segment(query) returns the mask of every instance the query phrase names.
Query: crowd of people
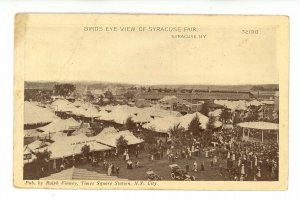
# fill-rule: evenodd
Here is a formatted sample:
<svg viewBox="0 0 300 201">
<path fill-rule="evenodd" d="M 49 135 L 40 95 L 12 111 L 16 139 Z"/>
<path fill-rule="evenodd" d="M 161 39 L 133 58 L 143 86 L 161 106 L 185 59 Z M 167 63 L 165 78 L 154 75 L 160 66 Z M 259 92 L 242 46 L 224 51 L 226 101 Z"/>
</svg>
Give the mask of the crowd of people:
<svg viewBox="0 0 300 201">
<path fill-rule="evenodd" d="M 210 146 L 204 146 L 200 138 L 191 136 L 190 144 L 180 148 L 176 148 L 171 145 L 166 151 L 170 163 L 174 163 L 176 160 L 183 159 L 191 160 L 196 157 L 201 158 L 200 167 L 198 169 L 198 162 L 195 160 L 192 165 L 194 172 L 203 171 L 208 168 L 218 169 L 218 173 L 226 180 L 244 181 L 245 180 L 251 181 L 256 180 L 278 180 L 278 144 L 276 143 L 263 144 L 258 142 L 246 142 L 241 139 L 239 129 L 231 129 L 229 130 L 222 130 L 212 133 L 212 137 L 210 140 Z M 189 170 L 191 165 L 187 164 L 185 168 L 187 173 Z M 210 165 L 206 166 L 205 161 Z"/>
</svg>

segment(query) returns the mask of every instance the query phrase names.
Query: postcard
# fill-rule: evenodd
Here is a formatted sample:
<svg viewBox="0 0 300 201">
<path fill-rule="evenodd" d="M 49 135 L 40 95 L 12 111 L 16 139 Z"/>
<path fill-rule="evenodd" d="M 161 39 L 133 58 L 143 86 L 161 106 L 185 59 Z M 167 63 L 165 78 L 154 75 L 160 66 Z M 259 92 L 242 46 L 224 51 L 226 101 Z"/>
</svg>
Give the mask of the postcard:
<svg viewBox="0 0 300 201">
<path fill-rule="evenodd" d="M 288 120 L 289 18 L 285 16 L 202 15 L 114 14 L 32 14 L 20 13 L 15 16 L 14 99 L 14 186 L 20 188 L 77 189 L 115 189 L 204 190 L 286 190 L 288 186 Z"/>
</svg>

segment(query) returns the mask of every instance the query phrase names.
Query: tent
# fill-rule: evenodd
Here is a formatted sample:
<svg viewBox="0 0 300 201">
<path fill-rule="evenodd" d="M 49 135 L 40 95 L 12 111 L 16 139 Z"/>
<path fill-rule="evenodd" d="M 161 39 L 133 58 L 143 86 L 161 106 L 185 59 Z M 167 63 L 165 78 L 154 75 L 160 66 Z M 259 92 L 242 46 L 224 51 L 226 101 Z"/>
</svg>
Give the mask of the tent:
<svg viewBox="0 0 300 201">
<path fill-rule="evenodd" d="M 59 99 L 55 100 L 55 101 L 51 103 L 51 107 L 56 111 L 64 112 L 68 112 L 72 110 L 72 108 L 73 110 L 75 106 L 73 105 L 74 104 L 65 99 Z"/>
<path fill-rule="evenodd" d="M 47 133 L 55 133 L 61 131 L 71 130 L 75 130 L 80 127 L 80 123 L 75 120 L 76 119 L 70 118 L 68 119 L 64 119 L 66 120 L 61 119 L 57 119 L 55 120 L 51 123 L 43 127 L 38 128 L 38 130 Z"/>
<path fill-rule="evenodd" d="M 56 159 L 64 157 L 66 157 L 74 155 L 81 154 L 81 150 L 82 146 L 87 145 L 91 146 L 90 147 L 90 151 L 100 151 L 109 150 L 112 148 L 105 145 L 101 144 L 96 141 L 94 137 L 89 137 L 84 134 L 79 134 L 75 136 L 68 136 L 64 134 L 60 133 L 58 134 L 53 136 L 52 139 L 54 142 L 52 143 L 40 141 L 38 140 L 28 145 L 29 149 L 35 152 L 38 151 L 42 151 L 46 150 L 51 151 L 51 159 Z M 45 143 L 44 145 L 41 143 Z"/>
<path fill-rule="evenodd" d="M 268 130 L 277 131 L 279 130 L 279 125 L 275 123 L 267 122 L 244 122 L 237 124 L 237 125 L 243 129 L 243 139 L 247 141 L 248 140 L 249 140 L 250 133 L 250 129 L 260 130 L 261 132 L 261 141 L 263 144 L 264 140 L 264 131 Z M 279 140 L 279 134 L 280 133 L 276 132 L 277 136 L 277 144 Z M 245 132 L 245 129 L 249 130 L 247 131 L 249 132 Z"/>
<path fill-rule="evenodd" d="M 24 124 L 36 124 L 45 123 L 49 123 L 58 118 L 50 108 L 45 108 L 38 106 L 33 102 L 24 101 Z"/>
<path fill-rule="evenodd" d="M 84 169 L 72 167 L 72 168 L 67 169 L 57 173 L 51 175 L 40 179 L 41 180 L 106 180 L 104 181 L 111 180 L 119 180 L 117 181 L 124 180 L 128 180 L 126 179 L 119 178 L 116 176 L 109 176 L 106 174 L 102 174 L 95 171 Z"/>
<path fill-rule="evenodd" d="M 81 149 L 84 145 L 88 145 L 90 146 L 90 150 L 91 152 L 96 151 L 102 151 L 109 150 L 112 148 L 105 145 L 96 142 L 94 138 L 85 136 L 86 135 L 79 135 L 75 136 L 65 136 L 60 139 L 58 139 L 50 146 L 48 148 L 51 152 L 51 159 L 55 159 L 74 155 L 81 154 Z"/>
<path fill-rule="evenodd" d="M 131 132 L 127 130 L 118 132 L 118 131 L 111 127 L 104 129 L 103 131 L 94 137 L 94 139 L 98 142 L 112 147 L 116 147 L 117 142 L 117 138 L 118 139 L 122 136 L 128 141 L 128 145 L 132 145 L 139 144 L 143 142 L 143 140 L 136 137 Z"/>
<path fill-rule="evenodd" d="M 277 130 L 279 129 L 279 125 L 277 123 L 265 122 L 242 122 L 237 125 L 243 128 L 246 128 L 262 130 Z"/>
<path fill-rule="evenodd" d="M 185 129 L 187 130 L 189 125 L 193 118 L 197 115 L 199 119 L 200 126 L 204 129 L 205 129 L 209 119 L 208 117 L 198 112 L 196 112 L 196 113 L 184 115 L 185 116 L 176 117 L 178 116 L 170 116 L 162 118 L 157 118 L 152 120 L 148 123 L 142 126 L 147 129 L 153 129 L 158 132 L 168 133 L 170 128 L 172 128 L 174 125 L 179 124 Z"/>
<path fill-rule="evenodd" d="M 163 98 L 158 101 L 160 102 L 164 102 L 175 99 L 179 99 L 175 96 L 167 96 L 163 97 Z"/>
</svg>

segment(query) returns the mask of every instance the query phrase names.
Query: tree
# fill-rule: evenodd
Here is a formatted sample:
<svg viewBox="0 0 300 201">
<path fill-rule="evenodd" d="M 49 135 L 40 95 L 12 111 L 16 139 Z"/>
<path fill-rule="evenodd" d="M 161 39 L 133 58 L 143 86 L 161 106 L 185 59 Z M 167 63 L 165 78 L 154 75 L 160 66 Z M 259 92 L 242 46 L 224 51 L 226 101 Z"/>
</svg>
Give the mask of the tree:
<svg viewBox="0 0 300 201">
<path fill-rule="evenodd" d="M 207 128 L 208 130 L 212 130 L 216 127 L 214 125 L 215 121 L 215 118 L 211 116 L 210 115 L 209 120 L 207 123 Z"/>
<path fill-rule="evenodd" d="M 34 153 L 36 157 L 36 160 L 35 161 L 38 169 L 40 172 L 43 168 L 44 172 L 41 173 L 43 174 L 47 173 L 45 172 L 48 168 L 48 163 L 50 159 L 52 153 L 50 153 L 52 152 L 45 149 L 43 152 L 38 152 Z M 40 175 L 43 176 L 45 175 Z"/>
<path fill-rule="evenodd" d="M 189 125 L 188 124 L 188 129 L 189 133 L 192 133 L 194 135 L 199 135 L 202 129 L 201 128 L 201 123 L 199 122 L 199 118 L 197 114 L 191 121 Z"/>
<path fill-rule="evenodd" d="M 231 112 L 227 109 L 226 109 L 222 110 L 222 111 L 220 115 L 220 120 L 224 122 L 225 123 L 227 123 L 230 119 L 231 121 L 232 116 Z"/>
<path fill-rule="evenodd" d="M 208 116 L 209 111 L 208 104 L 207 102 L 203 102 L 205 103 L 203 104 L 201 109 L 200 112 L 201 113 L 207 116 Z"/>
<path fill-rule="evenodd" d="M 171 135 L 171 137 L 178 137 L 182 135 L 184 133 L 185 129 L 181 126 L 180 127 L 180 123 L 176 124 L 175 124 L 168 130 Z"/>
<path fill-rule="evenodd" d="M 54 94 L 57 95 L 65 97 L 70 95 L 75 91 L 76 87 L 72 84 L 65 83 L 67 84 L 58 84 L 54 85 Z"/>
<path fill-rule="evenodd" d="M 126 120 L 125 124 L 125 128 L 129 130 L 134 130 L 136 127 L 136 125 L 132 119 L 132 117 L 128 117 Z"/>
<path fill-rule="evenodd" d="M 107 98 L 111 101 L 115 100 L 115 98 L 111 91 L 106 91 L 104 94 L 105 98 Z"/>
<path fill-rule="evenodd" d="M 171 135 L 172 144 L 177 148 L 181 148 L 182 146 L 187 145 L 187 143 L 186 139 L 187 139 L 184 132 L 185 132 L 185 130 L 181 125 L 180 127 L 180 123 L 173 125 L 169 130 L 169 132 Z"/>
<path fill-rule="evenodd" d="M 233 118 L 233 124 L 236 125 L 236 124 L 241 122 L 242 121 L 240 116 L 236 113 L 235 114 Z"/>
<path fill-rule="evenodd" d="M 248 116 L 246 119 L 246 121 L 257 121 L 259 118 L 259 114 L 258 107 L 252 106 L 251 105 Z"/>
<path fill-rule="evenodd" d="M 90 146 L 86 144 L 84 145 L 83 145 L 81 149 L 81 154 L 82 152 L 83 156 L 87 158 L 89 153 L 90 153 Z"/>
<path fill-rule="evenodd" d="M 128 141 L 124 138 L 125 137 L 121 135 L 116 141 L 116 147 L 118 151 L 118 153 L 123 153 L 125 149 L 126 149 L 128 145 Z"/>
<path fill-rule="evenodd" d="M 123 96 L 128 100 L 134 99 L 135 97 L 135 95 L 131 92 L 126 92 Z"/>
</svg>

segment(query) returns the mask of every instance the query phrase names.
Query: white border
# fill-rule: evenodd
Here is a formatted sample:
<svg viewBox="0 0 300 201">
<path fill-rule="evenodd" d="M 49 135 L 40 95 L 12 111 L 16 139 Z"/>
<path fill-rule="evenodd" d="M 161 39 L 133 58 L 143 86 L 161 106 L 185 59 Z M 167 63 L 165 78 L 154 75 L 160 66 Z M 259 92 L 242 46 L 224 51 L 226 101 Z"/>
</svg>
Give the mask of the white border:
<svg viewBox="0 0 300 201">
<path fill-rule="evenodd" d="M 1 132 L 0 147 L 1 158 L 0 171 L 0 200 L 11 200 L 12 198 L 20 200 L 51 200 L 55 199 L 60 200 L 64 199 L 81 200 L 103 199 L 130 200 L 151 200 L 155 199 L 180 200 L 222 200 L 226 199 L 247 201 L 245 200 L 297 200 L 300 196 L 300 148 L 299 144 L 300 140 L 300 135 L 298 127 L 299 121 L 298 111 L 300 111 L 299 89 L 300 47 L 300 1 L 277 0 L 277 1 L 266 0 L 244 1 L 231 0 L 225 1 L 218 0 L 206 1 L 181 1 L 177 0 L 169 1 L 165 0 L 161 1 L 156 0 L 152 1 L 122 1 L 118 0 L 104 1 L 78 1 L 64 0 L 58 1 L 32 0 L 30 1 L 12 0 L 10 1 L 0 1 L 0 90 L 1 94 L 0 99 Z M 69 191 L 47 190 L 25 190 L 15 189 L 12 184 L 12 172 L 13 126 L 13 32 L 14 15 L 18 12 L 54 12 L 83 13 L 87 12 L 100 13 L 154 13 L 211 14 L 250 14 L 277 15 L 286 15 L 290 16 L 290 26 L 291 30 L 290 41 L 290 113 L 289 153 L 290 157 L 289 172 L 289 190 L 280 192 L 215 192 L 203 191 L 199 192 L 195 191 L 155 191 L 87 191 Z"/>
</svg>

